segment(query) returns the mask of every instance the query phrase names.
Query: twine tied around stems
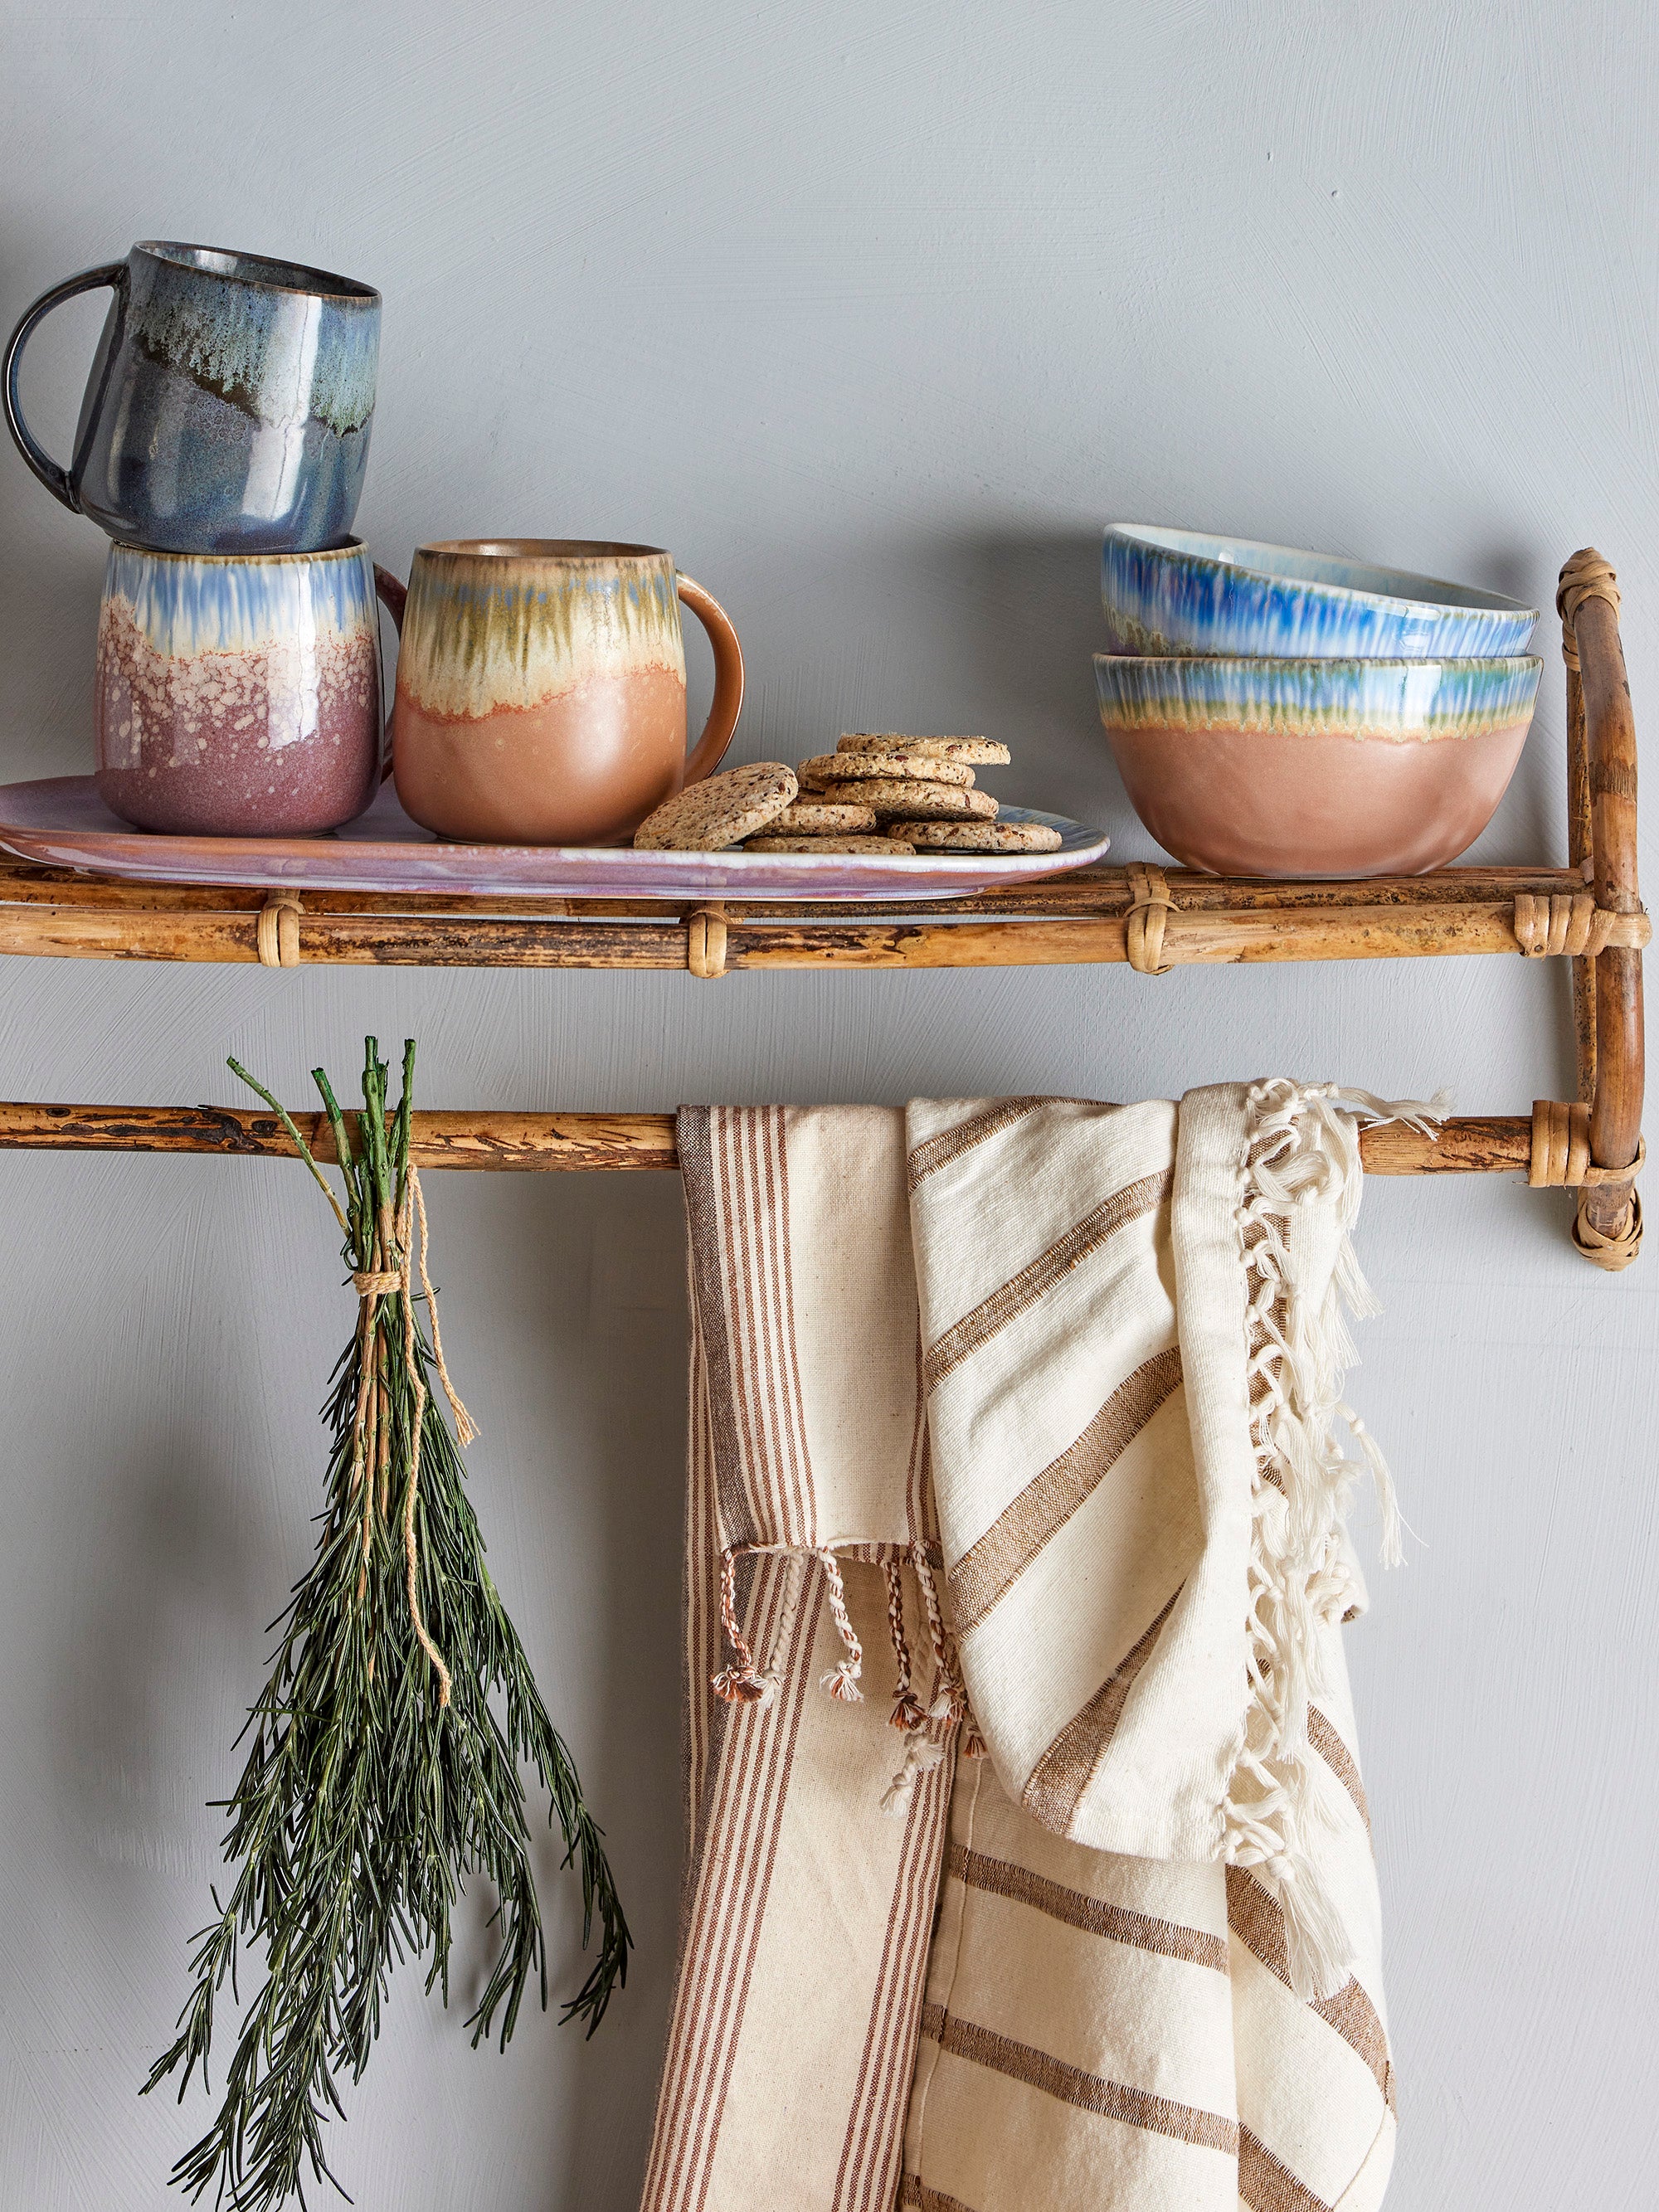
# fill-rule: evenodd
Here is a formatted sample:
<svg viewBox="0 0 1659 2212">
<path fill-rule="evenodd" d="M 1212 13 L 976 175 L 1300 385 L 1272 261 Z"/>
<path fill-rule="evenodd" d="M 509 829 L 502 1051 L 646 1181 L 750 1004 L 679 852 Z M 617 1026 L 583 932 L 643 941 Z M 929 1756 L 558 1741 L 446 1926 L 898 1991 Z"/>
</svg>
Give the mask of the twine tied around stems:
<svg viewBox="0 0 1659 2212">
<path fill-rule="evenodd" d="M 438 1676 L 440 1707 L 451 1703 L 452 1675 L 424 1622 L 418 1595 L 418 1550 L 416 1516 L 424 1414 L 428 1396 L 417 1354 L 411 1276 L 416 1267 L 429 1315 L 434 1364 L 463 1448 L 478 1433 L 451 1379 L 444 1354 L 434 1290 L 428 1273 L 428 1222 L 417 1169 L 409 1163 L 402 1204 L 394 1224 L 387 1213 L 375 1228 L 370 1267 L 354 1271 L 350 1279 L 361 1300 L 359 1386 L 353 1425 L 352 1487 L 362 1492 L 362 1559 L 359 1580 L 360 1596 L 366 1585 L 376 1509 L 383 1522 L 387 1516 L 392 1403 L 380 1370 L 385 1346 L 376 1322 L 380 1297 L 398 1296 L 401 1308 L 401 1352 L 412 1399 L 410 1467 L 403 1504 L 402 1528 L 408 1608 L 416 1638 Z M 418 1249 L 410 1231 L 417 1226 Z"/>
</svg>

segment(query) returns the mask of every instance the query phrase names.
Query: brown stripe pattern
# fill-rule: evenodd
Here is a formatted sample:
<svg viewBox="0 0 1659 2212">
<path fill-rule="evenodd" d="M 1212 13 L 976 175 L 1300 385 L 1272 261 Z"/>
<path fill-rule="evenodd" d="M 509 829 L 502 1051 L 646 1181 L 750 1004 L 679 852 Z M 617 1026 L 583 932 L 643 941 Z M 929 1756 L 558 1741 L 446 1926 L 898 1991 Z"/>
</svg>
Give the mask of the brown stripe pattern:
<svg viewBox="0 0 1659 2212">
<path fill-rule="evenodd" d="M 720 1744 L 706 1829 L 720 1834 L 722 1849 L 705 1857 L 698 1893 L 690 1903 L 642 2206 L 644 2212 L 689 2212 L 702 2203 L 712 2168 L 756 1952 L 759 1943 L 805 1698 L 811 1680 L 810 1655 L 824 1594 L 822 1573 L 814 1574 L 809 1595 L 797 1598 L 799 1563 L 769 1558 L 757 1562 L 750 1627 L 781 1644 L 788 1692 L 769 1706 L 746 1709 L 744 1726 L 726 1731 Z"/>
<path fill-rule="evenodd" d="M 912 1193 L 927 1176 L 1027 1116 L 1041 1106 L 1058 1102 L 1042 1097 L 1021 1097 L 1006 1099 L 916 1146 L 907 1157 L 907 1183 Z"/>
<path fill-rule="evenodd" d="M 830 2212 L 884 2212 L 890 2203 L 902 2154 L 903 2124 L 914 2063 L 937 1889 L 939 1844 L 947 1814 L 955 1757 L 951 1756 L 920 1779 L 911 1798 L 901 1863 Z"/>
<path fill-rule="evenodd" d="M 726 1543 L 785 1541 L 810 1548 L 817 1544 L 817 1518 L 794 1328 L 784 1109 L 713 1109 L 710 1126 L 723 1250 L 729 1367 L 725 1386 L 736 1412 L 743 1468 L 747 1525 L 738 1528 L 726 1518 Z M 723 1518 L 728 1515 L 728 1484 L 723 1469 L 720 1487 Z"/>
<path fill-rule="evenodd" d="M 1249 2128 L 1240 2125 L 1238 2196 L 1252 2212 L 1334 2212 L 1332 2209 L 1272 2155 Z"/>
<path fill-rule="evenodd" d="M 1021 1792 L 1021 1802 L 1043 1826 L 1060 1833 L 1067 1832 L 1079 1804 L 1114 1735 L 1136 1678 L 1152 1655 L 1159 1636 L 1182 1593 L 1177 1589 L 1131 1650 L 1075 1717 L 1062 1729 L 1040 1759 Z"/>
<path fill-rule="evenodd" d="M 1042 1548 L 1083 1505 L 1116 1462 L 1182 1382 L 1180 1347 L 1172 1345 L 1145 1361 L 1115 1389 L 1076 1441 L 1041 1471 L 967 1551 L 948 1577 L 954 1618 L 960 1638 L 981 1624 Z"/>
<path fill-rule="evenodd" d="M 1280 1907 L 1253 1875 L 1238 1867 L 1226 1869 L 1228 1926 L 1255 1958 L 1288 1989 L 1291 1982 L 1284 1917 Z M 1394 2075 L 1386 2033 L 1371 2000 L 1356 1978 L 1352 1978 L 1332 1996 L 1312 2001 L 1309 2008 L 1336 2032 L 1369 2069 L 1390 2109 L 1395 2104 Z"/>
<path fill-rule="evenodd" d="M 1239 2128 L 1232 2119 L 1093 2075 L 1040 2051 L 951 2014 L 938 2004 L 923 2008 L 922 2033 L 947 2053 L 1026 2084 L 1079 2109 L 1198 2146 L 1237 2156 L 1239 2146 Z"/>
<path fill-rule="evenodd" d="M 952 1844 L 947 1855 L 946 1871 L 970 1887 L 1018 1902 L 1084 1932 L 1226 1974 L 1229 1964 L 1226 1940 L 1206 1931 L 1106 1902 L 1036 1874 L 1030 1869 Z"/>
<path fill-rule="evenodd" d="M 721 1244 L 714 1176 L 714 1109 L 682 1107 L 677 1116 L 676 1139 L 688 1216 L 690 1272 L 708 1370 L 706 1389 L 715 1491 L 720 1519 L 732 1534 L 726 1540 L 741 1541 L 746 1533 L 741 1455 L 730 1382 L 732 1362 L 720 1251 Z"/>
<path fill-rule="evenodd" d="M 957 2197 L 928 2187 L 916 2174 L 907 2172 L 903 2177 L 898 2203 L 902 2212 L 973 2212 L 971 2209 Z"/>
<path fill-rule="evenodd" d="M 1371 1826 L 1367 1797 L 1358 1768 L 1345 1742 L 1327 1717 L 1316 1707 L 1309 1705 L 1307 1723 L 1310 1746 L 1337 1777 L 1354 1804 L 1369 1833 Z"/>
<path fill-rule="evenodd" d="M 1140 1179 L 1104 1200 L 1027 1267 L 945 1332 L 926 1354 L 925 1381 L 929 1392 L 1037 1301 L 1120 1229 L 1158 1208 L 1170 1190 L 1173 1170 L 1168 1169 Z"/>
</svg>

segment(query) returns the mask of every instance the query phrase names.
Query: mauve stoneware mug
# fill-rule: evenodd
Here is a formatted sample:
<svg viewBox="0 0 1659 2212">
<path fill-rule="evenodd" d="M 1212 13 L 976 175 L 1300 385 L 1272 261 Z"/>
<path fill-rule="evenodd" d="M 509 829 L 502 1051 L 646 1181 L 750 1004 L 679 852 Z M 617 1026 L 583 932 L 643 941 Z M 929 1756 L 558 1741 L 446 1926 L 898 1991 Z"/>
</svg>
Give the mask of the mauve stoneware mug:
<svg viewBox="0 0 1659 2212">
<path fill-rule="evenodd" d="M 293 836 L 320 833 L 352 818 L 367 806 L 381 778 L 382 696 L 375 576 L 365 547 L 355 542 L 330 551 L 239 558 L 161 554 L 118 544 L 110 547 L 99 626 L 94 699 L 97 789 L 109 808 L 141 829 L 173 835 Z"/>
<path fill-rule="evenodd" d="M 659 803 L 719 766 L 736 728 L 744 692 L 744 662 L 738 638 L 724 611 L 659 548 L 586 541 L 506 539 L 435 543 L 416 552 L 404 611 L 392 724 L 393 769 L 400 802 L 415 820 L 446 837 L 468 842 L 568 846 L 621 843 Z M 715 682 L 708 722 L 688 760 L 686 686 L 679 601 L 698 615 L 714 647 Z M 395 613 L 396 581 L 380 575 L 383 595 Z"/>
<path fill-rule="evenodd" d="M 32 470 L 64 504 L 90 517 L 118 540 L 157 550 L 232 554 L 312 550 L 344 544 L 352 529 L 366 465 L 376 387 L 380 300 L 374 289 L 330 273 L 261 256 L 152 240 L 135 246 L 125 259 L 68 278 L 35 301 L 11 334 L 0 374 L 8 426 Z M 33 436 L 20 410 L 19 374 L 25 342 L 43 316 L 65 299 L 106 285 L 114 293 L 90 374 L 69 466 L 52 461 Z"/>
</svg>

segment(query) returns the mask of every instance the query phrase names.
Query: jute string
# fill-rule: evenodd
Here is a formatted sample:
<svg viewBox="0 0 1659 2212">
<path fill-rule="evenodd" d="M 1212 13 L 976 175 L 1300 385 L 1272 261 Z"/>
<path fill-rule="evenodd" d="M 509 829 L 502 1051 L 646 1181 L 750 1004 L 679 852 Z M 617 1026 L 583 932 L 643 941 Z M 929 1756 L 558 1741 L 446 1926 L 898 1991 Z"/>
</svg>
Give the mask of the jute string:
<svg viewBox="0 0 1659 2212">
<path fill-rule="evenodd" d="M 352 1488 L 362 1490 L 362 1559 L 359 1580 L 360 1598 L 366 1585 L 376 1508 L 383 1522 L 387 1516 L 391 1439 L 391 1399 L 380 1370 L 386 1347 L 378 1324 L 379 1299 L 394 1295 L 401 1300 L 401 1353 L 412 1397 L 410 1461 L 401 1515 L 407 1603 L 416 1636 L 438 1677 L 440 1707 L 451 1703 L 452 1675 L 424 1621 L 418 1594 L 419 1553 L 416 1522 L 424 1416 L 428 1398 L 417 1351 L 412 1277 L 416 1269 L 430 1319 L 434 1360 L 463 1448 L 478 1433 L 453 1384 L 444 1355 L 434 1291 L 428 1273 L 428 1222 L 417 1170 L 411 1162 L 408 1169 L 403 1203 L 395 1222 L 387 1209 L 376 1226 L 370 1267 L 354 1272 L 351 1280 L 360 1299 L 360 1378 L 354 1419 Z M 386 1264 L 395 1254 L 398 1265 Z"/>
<path fill-rule="evenodd" d="M 1620 1272 L 1639 1257 L 1643 1232 L 1642 1212 L 1639 1196 L 1634 1188 L 1612 1232 L 1602 1232 L 1586 1217 L 1582 1202 L 1572 1228 L 1573 1241 L 1583 1255 L 1607 1272 Z"/>
<path fill-rule="evenodd" d="M 1593 957 L 1612 946 L 1643 950 L 1651 940 L 1651 922 L 1644 909 L 1626 914 L 1599 907 L 1591 890 L 1574 894 L 1516 894 L 1512 927 L 1523 957 L 1568 956 Z"/>
<path fill-rule="evenodd" d="M 1585 548 L 1571 555 L 1560 571 L 1556 603 L 1563 624 L 1562 653 L 1566 669 L 1577 673 L 1580 667 L 1576 636 L 1576 619 L 1583 602 L 1595 597 L 1610 604 L 1617 618 L 1621 605 L 1614 568 L 1593 548 Z"/>
<path fill-rule="evenodd" d="M 1127 871 L 1131 902 L 1126 918 L 1126 946 L 1128 963 L 1137 973 L 1157 975 L 1168 973 L 1173 963 L 1164 959 L 1167 921 L 1170 913 L 1176 910 L 1163 870 L 1155 865 L 1131 862 Z"/>
</svg>

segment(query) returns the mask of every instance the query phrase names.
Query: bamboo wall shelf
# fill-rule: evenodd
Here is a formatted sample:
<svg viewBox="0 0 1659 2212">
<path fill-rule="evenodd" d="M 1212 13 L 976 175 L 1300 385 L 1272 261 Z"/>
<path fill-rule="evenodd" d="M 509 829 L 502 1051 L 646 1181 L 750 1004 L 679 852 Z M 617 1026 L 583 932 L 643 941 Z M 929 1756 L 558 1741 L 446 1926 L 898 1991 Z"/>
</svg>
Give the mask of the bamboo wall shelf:
<svg viewBox="0 0 1659 2212">
<path fill-rule="evenodd" d="M 1516 919 L 1577 897 L 1588 908 L 1584 875 L 1563 868 L 1473 868 L 1358 884 L 1222 879 L 1181 870 L 1095 868 L 1017 890 L 872 915 L 871 908 L 760 902 L 688 909 L 659 902 L 470 898 L 312 890 L 283 913 L 249 890 L 113 882 L 0 857 L 0 953 L 235 963 L 259 962 L 262 917 L 270 913 L 291 942 L 268 946 L 265 964 L 635 969 L 718 975 L 740 970 L 1134 963 L 1130 916 L 1139 894 L 1168 892 L 1160 966 L 1547 951 L 1547 942 Z M 708 958 L 708 921 L 724 923 L 723 958 Z"/>
<path fill-rule="evenodd" d="M 1026 887 L 876 915 L 870 909 L 759 902 L 682 909 L 656 902 L 471 898 L 309 891 L 305 897 L 111 881 L 0 858 L 0 953 L 229 963 L 678 969 L 709 981 L 739 969 L 832 968 L 916 969 L 1122 963 L 1149 976 L 1182 965 L 1503 953 L 1570 960 L 1575 1014 L 1578 1095 L 1573 1103 L 1537 1101 L 1532 1115 L 1449 1122 L 1437 1144 L 1392 1125 L 1367 1132 L 1363 1148 L 1370 1172 L 1526 1172 L 1531 1183 L 1579 1190 L 1575 1242 L 1601 1267 L 1624 1267 L 1638 1251 L 1644 1054 L 1642 952 L 1650 935 L 1638 884 L 1636 743 L 1611 568 L 1589 549 L 1566 562 L 1558 597 L 1567 673 L 1569 866 L 1466 869 L 1359 883 L 1243 881 L 1141 866 L 1090 870 Z M 422 1167 L 672 1168 L 672 1119 L 661 1115 L 416 1115 L 415 1155 Z M 0 1146 L 283 1153 L 289 1146 L 274 1116 L 213 1109 L 0 1105 Z"/>
</svg>

